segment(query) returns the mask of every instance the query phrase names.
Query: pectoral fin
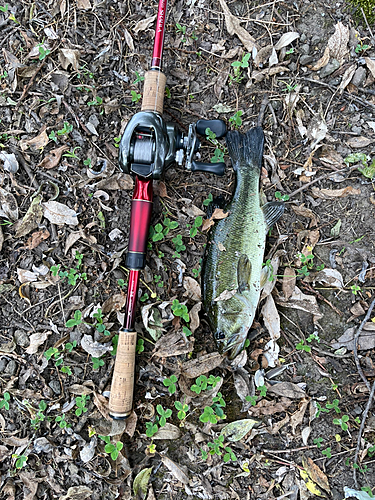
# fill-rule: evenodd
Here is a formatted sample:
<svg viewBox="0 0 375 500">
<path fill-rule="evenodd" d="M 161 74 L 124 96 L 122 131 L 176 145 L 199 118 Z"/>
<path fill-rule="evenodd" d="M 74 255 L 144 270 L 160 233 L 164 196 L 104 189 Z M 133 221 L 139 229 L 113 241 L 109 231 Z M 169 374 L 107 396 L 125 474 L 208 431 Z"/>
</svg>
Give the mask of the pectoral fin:
<svg viewBox="0 0 375 500">
<path fill-rule="evenodd" d="M 285 206 L 283 202 L 278 202 L 274 201 L 276 202 L 270 202 L 265 204 L 262 208 L 266 223 L 267 223 L 268 228 L 267 230 L 271 228 L 279 219 L 283 214 Z"/>
<path fill-rule="evenodd" d="M 251 275 L 251 263 L 246 254 L 242 254 L 239 259 L 237 267 L 237 274 L 238 290 L 240 294 L 247 288 L 249 288 L 249 286 Z"/>
<path fill-rule="evenodd" d="M 261 273 L 260 282 L 260 288 L 263 289 L 269 278 L 270 278 L 271 274 L 270 270 L 268 266 L 264 266 L 262 269 Z"/>
</svg>

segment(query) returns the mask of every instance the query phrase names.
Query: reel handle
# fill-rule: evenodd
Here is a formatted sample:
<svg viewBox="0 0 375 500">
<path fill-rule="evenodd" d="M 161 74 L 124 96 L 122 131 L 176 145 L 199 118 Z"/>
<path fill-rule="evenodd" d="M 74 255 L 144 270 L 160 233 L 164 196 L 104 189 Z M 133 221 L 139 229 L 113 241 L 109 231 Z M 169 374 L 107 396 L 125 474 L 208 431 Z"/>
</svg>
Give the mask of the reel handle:
<svg viewBox="0 0 375 500">
<path fill-rule="evenodd" d="M 206 163 L 202 162 L 192 161 L 191 168 L 190 170 L 193 172 L 203 172 L 217 175 L 218 176 L 223 176 L 225 172 L 225 163 L 222 162 L 218 163 Z"/>
</svg>

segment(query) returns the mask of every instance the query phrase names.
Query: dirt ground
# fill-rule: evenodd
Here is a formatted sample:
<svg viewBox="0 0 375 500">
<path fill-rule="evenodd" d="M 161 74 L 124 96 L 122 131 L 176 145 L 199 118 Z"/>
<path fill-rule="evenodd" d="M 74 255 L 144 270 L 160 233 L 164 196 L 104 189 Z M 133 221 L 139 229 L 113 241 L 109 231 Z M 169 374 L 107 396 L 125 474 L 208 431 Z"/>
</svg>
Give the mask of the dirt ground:
<svg viewBox="0 0 375 500">
<path fill-rule="evenodd" d="M 133 413 L 126 422 L 112 422 L 107 411 L 118 331 L 123 324 L 128 273 L 123 262 L 126 253 L 133 180 L 118 168 L 119 142 L 129 119 L 140 110 L 143 76 L 151 60 L 157 2 L 121 2 L 106 0 L 3 2 L 0 7 L 0 199 L 0 427 L 1 497 L 7 499 L 244 499 L 371 498 L 375 492 L 375 415 L 373 410 L 375 329 L 374 297 L 375 283 L 375 86 L 375 25 L 342 1 L 333 3 L 304 0 L 294 2 L 210 1 L 206 0 L 170 1 L 162 67 L 168 79 L 163 116 L 184 131 L 198 119 L 222 118 L 229 128 L 245 132 L 261 120 L 266 137 L 261 185 L 267 201 L 285 200 L 285 214 L 268 235 L 265 262 L 271 272 L 245 350 L 231 362 L 219 355 L 201 304 L 200 273 L 209 227 L 209 202 L 221 196 L 229 202 L 236 181 L 222 139 L 217 145 L 202 137 L 201 155 L 204 162 L 223 151 L 227 168 L 224 177 L 189 172 L 173 164 L 154 185 L 155 199 L 146 270 L 142 274 L 137 319 L 138 344 Z"/>
</svg>

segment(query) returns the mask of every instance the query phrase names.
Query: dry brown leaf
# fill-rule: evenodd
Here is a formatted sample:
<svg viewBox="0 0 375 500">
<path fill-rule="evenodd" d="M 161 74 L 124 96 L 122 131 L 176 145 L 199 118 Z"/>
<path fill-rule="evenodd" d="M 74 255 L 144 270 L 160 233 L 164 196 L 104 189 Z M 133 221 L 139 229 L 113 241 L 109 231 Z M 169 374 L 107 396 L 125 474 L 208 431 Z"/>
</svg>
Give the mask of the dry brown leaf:
<svg viewBox="0 0 375 500">
<path fill-rule="evenodd" d="M 276 284 L 276 278 L 278 271 L 281 256 L 286 254 L 286 250 L 277 250 L 271 260 L 270 265 L 267 271 L 263 267 L 261 278 L 261 286 L 263 283 L 263 279 L 267 280 L 263 287 L 260 301 L 264 299 L 271 294 Z M 265 274 L 263 276 L 263 270 Z"/>
<path fill-rule="evenodd" d="M 187 276 L 183 278 L 183 285 L 186 291 L 183 295 L 184 297 L 188 296 L 187 297 L 196 302 L 201 300 L 201 288 L 199 284 L 194 278 Z"/>
<path fill-rule="evenodd" d="M 329 38 L 328 42 L 328 46 L 330 53 L 330 57 L 338 60 L 341 65 L 348 51 L 347 47 L 349 40 L 349 28 L 344 25 L 340 22 L 338 22 L 335 27 L 335 33 Z"/>
<path fill-rule="evenodd" d="M 292 430 L 292 434 L 295 435 L 296 429 L 298 425 L 301 425 L 307 408 L 309 404 L 310 399 L 306 398 L 303 398 L 300 403 L 298 410 L 293 414 L 292 414 L 290 419 L 290 423 Z"/>
<path fill-rule="evenodd" d="M 320 198 L 326 200 L 346 197 L 350 195 L 357 195 L 361 194 L 361 190 L 355 188 L 351 186 L 347 186 L 347 187 L 339 189 L 334 190 L 330 189 L 321 189 L 314 187 L 312 189 L 312 193 L 314 198 Z"/>
<path fill-rule="evenodd" d="M 240 25 L 240 21 L 231 13 L 225 1 L 226 0 L 219 0 L 225 17 L 226 27 L 230 35 L 236 34 L 241 41 L 245 47 L 247 51 L 251 53 L 254 47 L 257 47 L 257 44 L 254 38 Z"/>
<path fill-rule="evenodd" d="M 160 458 L 162 462 L 178 481 L 179 481 L 183 484 L 187 485 L 189 482 L 189 478 L 181 468 L 181 467 L 166 456 L 165 455 Z"/>
<path fill-rule="evenodd" d="M 43 215 L 43 208 L 41 205 L 42 195 L 38 195 L 32 199 L 30 206 L 27 211 L 21 222 L 17 226 L 15 237 L 18 238 L 25 236 L 39 225 L 42 219 Z"/>
<path fill-rule="evenodd" d="M 110 177 L 101 180 L 94 186 L 98 189 L 115 190 L 128 190 L 133 189 L 133 180 L 131 176 L 127 174 L 119 173 L 120 174 L 115 174 Z"/>
<path fill-rule="evenodd" d="M 153 183 L 153 190 L 154 194 L 164 198 L 164 197 L 168 197 L 166 186 L 164 182 L 160 180 L 154 180 Z"/>
<path fill-rule="evenodd" d="M 49 140 L 48 136 L 46 132 L 46 126 L 43 126 L 42 130 L 40 132 L 37 136 L 32 139 L 28 140 L 20 140 L 19 144 L 21 148 L 23 152 L 24 151 L 29 147 L 34 151 L 36 151 L 40 149 L 42 149 L 48 144 Z"/>
<path fill-rule="evenodd" d="M 363 136 L 357 136 L 359 137 L 354 137 L 347 140 L 346 141 L 347 145 L 352 148 L 364 148 L 368 146 L 374 142 L 374 139 L 367 138 Z"/>
<path fill-rule="evenodd" d="M 258 51 L 254 61 L 255 66 L 259 68 L 259 67 L 263 67 L 269 60 L 271 56 L 275 50 L 273 46 L 272 45 L 268 45 L 264 47 L 263 47 Z"/>
<path fill-rule="evenodd" d="M 7 437 L 2 437 L 1 442 L 2 440 L 2 444 L 9 446 L 18 447 L 25 447 L 29 444 L 30 438 L 27 437 L 23 438 L 19 438 L 15 436 L 11 436 Z"/>
<path fill-rule="evenodd" d="M 124 32 L 125 40 L 126 44 L 127 44 L 131 51 L 132 52 L 134 53 L 135 49 L 133 40 L 130 34 L 126 28 L 124 28 Z"/>
<path fill-rule="evenodd" d="M 22 482 L 24 487 L 23 490 L 23 497 L 22 495 L 23 500 L 34 500 L 35 498 L 38 487 L 38 483 L 43 481 L 43 478 L 37 478 L 34 471 L 28 472 L 24 471 L 18 473 L 18 475 Z"/>
<path fill-rule="evenodd" d="M 273 401 L 269 401 L 265 399 L 263 399 L 254 407 L 249 408 L 248 413 L 254 416 L 271 415 L 282 412 L 286 411 L 288 407 L 292 404 L 292 400 L 282 397 L 280 401 L 278 402 Z"/>
<path fill-rule="evenodd" d="M 171 423 L 167 422 L 165 426 L 161 427 L 153 437 L 154 440 L 170 440 L 179 439 L 181 435 L 181 431 L 178 427 Z"/>
<path fill-rule="evenodd" d="M 94 393 L 94 398 L 93 400 L 95 405 L 101 414 L 106 420 L 111 421 L 112 421 L 111 417 L 109 416 L 108 401 L 104 396 L 95 392 Z"/>
<path fill-rule="evenodd" d="M 26 248 L 30 249 L 30 250 L 34 249 L 39 246 L 40 243 L 48 238 L 50 235 L 49 231 L 46 229 L 43 230 L 35 232 L 29 237 L 27 241 Z M 1 250 L 1 245 L 0 248 Z"/>
<path fill-rule="evenodd" d="M 91 5 L 90 0 L 77 0 L 77 9 L 83 10 L 87 10 L 91 9 Z"/>
<path fill-rule="evenodd" d="M 154 22 L 156 18 L 156 15 L 154 15 L 148 18 L 144 19 L 143 19 L 136 24 L 133 30 L 135 34 L 138 34 L 140 31 L 144 31 L 150 27 Z"/>
<path fill-rule="evenodd" d="M 357 64 L 352 64 L 352 65 L 348 67 L 343 76 L 339 88 L 340 93 L 342 93 L 349 84 L 351 81 L 357 68 Z"/>
<path fill-rule="evenodd" d="M 285 300 L 289 300 L 289 299 L 292 295 L 294 291 L 296 283 L 296 274 L 294 268 L 286 267 L 284 271 L 282 286 L 282 289 Z"/>
<path fill-rule="evenodd" d="M 375 79 L 375 60 L 372 59 L 368 57 L 363 58 L 365 59 L 366 64 L 372 75 Z"/>
<path fill-rule="evenodd" d="M 305 294 L 296 286 L 294 290 L 293 295 L 287 300 L 279 296 L 275 298 L 276 302 L 284 307 L 288 308 L 297 309 L 307 312 L 313 315 L 313 321 L 315 322 L 322 318 L 323 316 L 319 309 L 316 298 L 315 296 Z"/>
<path fill-rule="evenodd" d="M 255 83 L 258 83 L 262 81 L 266 78 L 272 76 L 273 76 L 279 73 L 289 72 L 291 70 L 285 66 L 279 65 L 281 66 L 273 66 L 269 68 L 267 68 L 261 71 L 255 70 L 251 73 L 251 78 L 254 79 Z"/>
<path fill-rule="evenodd" d="M 72 384 L 68 389 L 72 394 L 80 396 L 83 395 L 89 395 L 93 393 L 94 392 L 92 388 L 91 388 L 86 385 L 76 384 Z M 93 382 L 91 381 L 90 381 L 91 383 Z"/>
<path fill-rule="evenodd" d="M 66 205 L 63 204 L 56 201 L 50 201 L 41 204 L 44 208 L 44 216 L 52 223 L 59 225 L 65 224 L 72 225 L 78 225 L 78 220 L 77 213 Z"/>
<path fill-rule="evenodd" d="M 304 398 L 306 394 L 298 385 L 291 382 L 284 381 L 286 382 L 281 382 L 274 385 L 268 387 L 267 392 L 281 396 L 291 399 L 297 399 Z"/>
<path fill-rule="evenodd" d="M 303 205 L 298 206 L 294 205 L 292 205 L 292 209 L 296 215 L 302 216 L 305 217 L 309 218 L 315 223 L 312 225 L 317 225 L 317 217 L 311 209 L 307 208 Z"/>
<path fill-rule="evenodd" d="M 201 309 L 202 304 L 203 303 L 199 302 L 193 306 L 189 312 L 190 322 L 189 328 L 193 334 L 199 326 L 200 324 L 199 312 Z"/>
<path fill-rule="evenodd" d="M 210 218 L 208 219 L 204 219 L 202 225 L 202 231 L 206 231 L 207 230 L 214 225 L 214 221 Z"/>
<path fill-rule="evenodd" d="M 64 145 L 59 148 L 50 151 L 48 155 L 39 163 L 38 167 L 42 167 L 47 169 L 51 169 L 57 166 L 59 163 L 63 152 L 69 149 L 68 145 Z"/>
<path fill-rule="evenodd" d="M 107 299 L 103 304 L 102 309 L 103 314 L 107 314 L 110 313 L 114 311 L 119 311 L 125 306 L 126 300 L 126 294 L 124 293 L 118 293 L 120 294 L 115 294 Z"/>
<path fill-rule="evenodd" d="M 207 373 L 212 370 L 218 367 L 222 362 L 225 357 L 217 352 L 213 352 L 188 361 L 181 364 L 181 372 L 188 378 L 196 378 L 201 375 Z"/>
<path fill-rule="evenodd" d="M 328 46 L 327 46 L 322 57 L 311 67 L 308 67 L 313 71 L 318 71 L 328 63 L 330 58 L 330 50 Z"/>
<path fill-rule="evenodd" d="M 356 302 L 349 311 L 356 317 L 360 316 L 365 314 L 365 311 L 362 306 L 360 302 Z"/>
<path fill-rule="evenodd" d="M 263 317 L 264 323 L 268 332 L 270 335 L 271 339 L 275 341 L 280 338 L 280 318 L 272 295 L 269 295 L 262 309 L 261 313 Z"/>
<path fill-rule="evenodd" d="M 128 418 L 126 420 L 126 426 L 125 431 L 129 436 L 131 439 L 134 435 L 137 423 L 137 419 L 138 419 L 137 415 L 134 410 L 132 412 Z"/>
<path fill-rule="evenodd" d="M 40 346 L 47 340 L 48 336 L 52 334 L 50 330 L 45 332 L 38 332 L 34 334 L 31 335 L 29 339 L 30 340 L 30 344 L 26 351 L 27 354 L 33 354 L 37 353 L 39 346 Z"/>
<path fill-rule="evenodd" d="M 18 205 L 16 200 L 13 194 L 4 189 L 0 187 L 0 215 L 12 221 L 18 220 Z"/>
<path fill-rule="evenodd" d="M 80 55 L 80 51 L 75 49 L 66 49 L 64 48 L 59 50 L 59 60 L 64 70 L 66 70 L 71 64 L 75 71 L 79 71 L 78 70 Z"/>
<path fill-rule="evenodd" d="M 289 423 L 290 419 L 289 415 L 287 414 L 282 420 L 272 425 L 272 428 L 267 429 L 270 434 L 274 435 L 278 433 L 282 427 L 283 427 Z"/>
<path fill-rule="evenodd" d="M 298 38 L 300 36 L 298 32 L 289 32 L 283 34 L 276 44 L 275 47 L 276 50 L 279 50 L 288 45 Z"/>
<path fill-rule="evenodd" d="M 315 276 L 314 281 L 324 285 L 325 286 L 340 288 L 344 288 L 344 284 L 342 276 L 340 272 L 334 269 L 326 268 L 321 271 Z"/>
<path fill-rule="evenodd" d="M 89 498 L 91 496 L 93 492 L 89 487 L 85 486 L 75 486 L 69 488 L 66 495 L 64 495 L 60 496 L 58 500 L 85 500 Z"/>
<path fill-rule="evenodd" d="M 186 206 L 182 207 L 182 211 L 191 217 L 204 216 L 206 215 L 204 211 L 203 211 L 198 207 L 194 205 L 189 205 L 191 206 Z"/>
<path fill-rule="evenodd" d="M 194 344 L 192 340 L 187 339 L 185 334 L 182 333 L 182 331 L 178 331 L 161 336 L 154 346 L 154 355 L 158 357 L 168 357 L 175 356 L 188 353 L 192 351 Z"/>
<path fill-rule="evenodd" d="M 319 487 L 323 489 L 329 493 L 331 492 L 327 476 L 323 473 L 321 469 L 317 466 L 311 458 L 303 455 L 302 458 L 303 467 L 304 467 L 307 473 L 313 482 L 317 484 Z"/>
<path fill-rule="evenodd" d="M 112 346 L 109 345 L 104 343 L 100 343 L 96 341 L 94 341 L 92 337 L 89 335 L 85 334 L 82 339 L 81 341 L 81 345 L 82 349 L 92 356 L 92 357 L 99 358 L 107 352 L 113 350 Z"/>
</svg>

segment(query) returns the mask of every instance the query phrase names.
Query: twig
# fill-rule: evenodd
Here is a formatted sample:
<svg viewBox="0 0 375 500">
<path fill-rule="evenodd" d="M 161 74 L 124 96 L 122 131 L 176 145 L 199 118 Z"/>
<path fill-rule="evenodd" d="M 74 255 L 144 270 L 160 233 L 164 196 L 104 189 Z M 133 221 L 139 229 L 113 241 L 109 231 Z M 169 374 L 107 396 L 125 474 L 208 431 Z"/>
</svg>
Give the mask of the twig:
<svg viewBox="0 0 375 500">
<path fill-rule="evenodd" d="M 356 453 L 355 451 L 354 464 L 358 463 L 357 462 L 358 456 L 361 444 L 361 439 L 363 432 L 365 424 L 366 419 L 371 406 L 375 391 L 375 381 L 374 381 L 366 407 L 362 417 L 361 425 L 359 431 L 357 440 Z M 358 490 L 358 484 L 356 474 L 357 470 L 358 469 L 354 468 L 353 475 L 355 486 Z M 375 301 L 375 300 L 374 300 L 373 305 Z"/>
<path fill-rule="evenodd" d="M 369 391 L 370 392 L 371 392 L 371 388 L 370 384 L 364 374 L 358 358 L 358 340 L 364 326 L 370 317 L 370 316 L 375 305 L 375 298 L 374 298 L 367 312 L 365 317 L 362 322 L 357 331 L 354 338 L 354 347 L 353 351 L 356 365 L 357 366 L 357 370 Z"/>
<path fill-rule="evenodd" d="M 262 100 L 258 117 L 257 122 L 257 126 L 260 127 L 261 127 L 263 122 L 265 110 L 269 103 L 269 100 L 267 95 L 265 95 Z"/>
<path fill-rule="evenodd" d="M 317 448 L 317 445 L 308 445 L 310 446 L 306 446 L 292 449 L 276 450 L 264 450 L 262 451 L 268 453 L 279 454 L 288 453 L 301 451 L 306 449 Z"/>
</svg>

